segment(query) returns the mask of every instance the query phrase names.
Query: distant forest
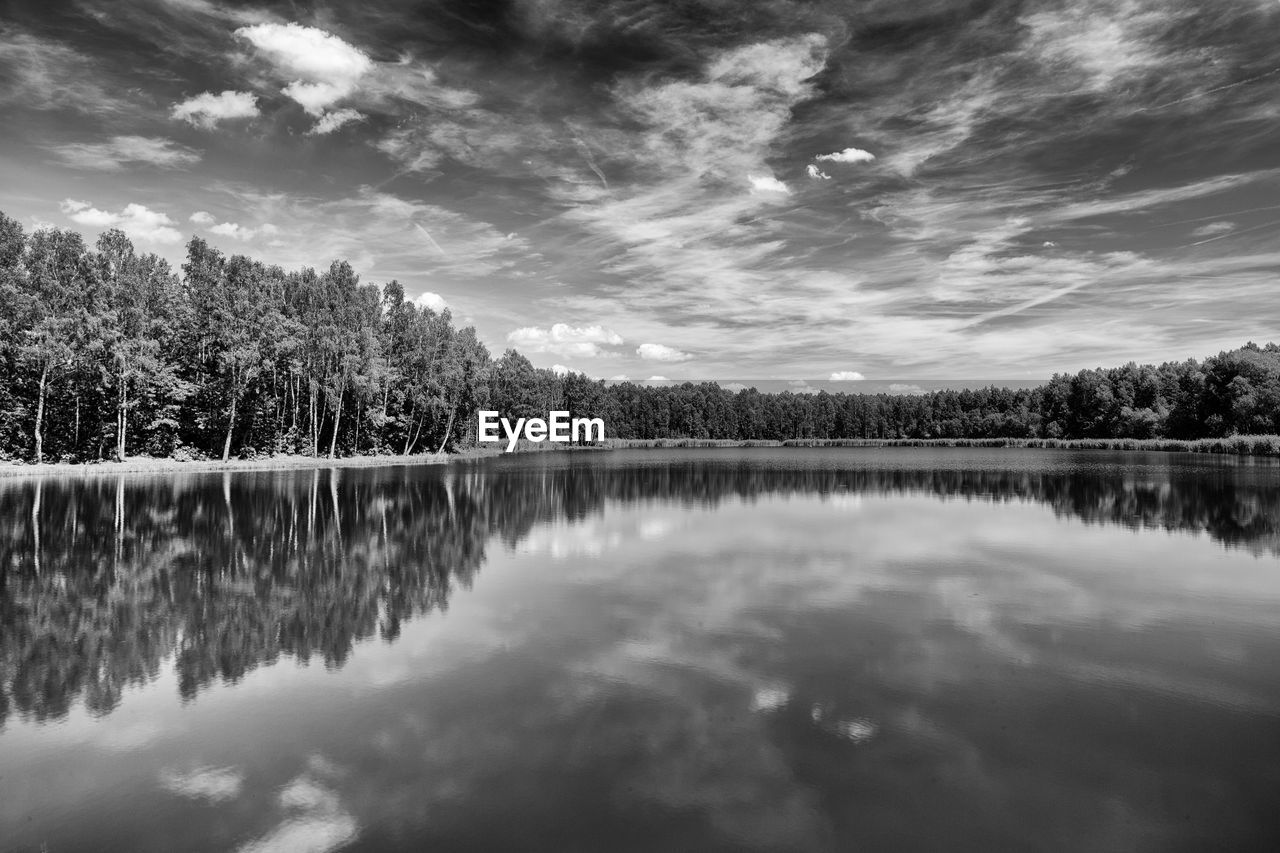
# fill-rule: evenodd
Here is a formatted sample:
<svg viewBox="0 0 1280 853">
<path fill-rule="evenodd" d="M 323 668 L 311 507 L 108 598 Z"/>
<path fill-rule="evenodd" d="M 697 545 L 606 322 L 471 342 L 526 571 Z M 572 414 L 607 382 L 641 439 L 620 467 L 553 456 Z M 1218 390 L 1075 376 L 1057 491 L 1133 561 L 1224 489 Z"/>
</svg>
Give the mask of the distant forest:
<svg viewBox="0 0 1280 853">
<path fill-rule="evenodd" d="M 882 438 L 1197 438 L 1280 433 L 1280 346 L 1251 344 L 1204 359 L 1079 371 L 1026 391 L 995 387 L 911 395 L 729 391 L 712 382 L 653 387 L 538 369 L 514 349 L 494 359 L 471 327 L 457 328 L 450 314 L 415 306 L 398 282 L 364 286 L 348 262 L 335 260 L 327 270 L 286 271 L 240 255 L 226 256 L 197 237 L 190 240 L 180 274 L 154 254 L 139 254 L 121 230 L 107 230 L 92 248 L 74 231 L 46 227 L 27 235 L 18 222 L 0 212 L 0 460 L 73 461 L 150 456 L 196 459 L 276 455 L 412 454 L 453 448 L 474 442 L 478 409 L 495 409 L 510 417 L 543 416 L 555 408 L 605 420 L 610 438 L 827 439 Z"/>
</svg>

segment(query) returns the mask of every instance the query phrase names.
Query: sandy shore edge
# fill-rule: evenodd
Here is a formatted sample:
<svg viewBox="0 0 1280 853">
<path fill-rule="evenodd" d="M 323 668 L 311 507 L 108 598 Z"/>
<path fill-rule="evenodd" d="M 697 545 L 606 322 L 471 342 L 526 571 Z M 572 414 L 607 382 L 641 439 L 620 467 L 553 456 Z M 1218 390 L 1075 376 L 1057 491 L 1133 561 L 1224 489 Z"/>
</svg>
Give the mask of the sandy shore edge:
<svg viewBox="0 0 1280 853">
<path fill-rule="evenodd" d="M 335 458 L 287 455 L 247 460 L 206 460 L 184 461 L 148 457 L 130 458 L 123 462 L 101 462 L 70 464 L 55 463 L 31 464 L 0 462 L 0 478 L 34 476 L 100 476 L 104 475 L 188 472 L 230 472 L 333 468 L 358 468 L 392 466 L 448 464 L 451 460 L 468 458 L 469 454 L 429 454 L 342 457 Z"/>
</svg>

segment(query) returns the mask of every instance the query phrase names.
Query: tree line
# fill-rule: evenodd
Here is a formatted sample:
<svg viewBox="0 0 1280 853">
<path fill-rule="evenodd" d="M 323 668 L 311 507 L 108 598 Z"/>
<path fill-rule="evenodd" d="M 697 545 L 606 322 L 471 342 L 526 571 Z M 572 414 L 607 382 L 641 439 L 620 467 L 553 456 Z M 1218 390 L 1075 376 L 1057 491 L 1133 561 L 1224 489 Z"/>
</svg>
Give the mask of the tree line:
<svg viewBox="0 0 1280 853">
<path fill-rule="evenodd" d="M 554 408 L 605 420 L 608 436 L 627 439 L 702 438 L 761 440 L 865 438 L 1193 438 L 1280 433 L 1280 346 L 1251 344 L 1207 359 L 1079 371 L 1031 389 L 990 388 L 911 395 L 729 391 L 712 382 L 659 386 L 613 383 L 536 368 L 514 349 L 494 359 L 471 327 L 457 328 L 448 309 L 439 312 L 413 304 L 399 283 L 363 284 L 348 262 L 335 260 L 327 270 L 287 270 L 240 255 L 229 256 L 193 237 L 179 272 L 155 254 L 139 253 L 122 231 L 108 229 L 91 248 L 75 231 L 45 227 L 27 235 L 18 222 L 0 212 L 0 459 L 80 461 L 144 455 L 177 458 L 226 458 L 288 453 L 318 456 L 437 452 L 474 441 L 478 409 L 495 409 L 510 417 L 544 416 Z"/>
<path fill-rule="evenodd" d="M 74 461 L 143 455 L 194 458 L 290 453 L 329 455 L 437 450 L 456 440 L 483 395 L 491 358 L 472 328 L 456 328 L 449 313 L 417 308 L 394 281 L 381 288 L 362 284 L 348 262 L 336 261 L 326 270 L 287 271 L 238 254 L 228 257 L 199 238 L 191 239 L 180 275 L 157 255 L 138 253 L 122 231 L 108 229 L 91 248 L 73 231 L 46 227 L 26 236 L 18 223 L 0 213 L 0 457 Z"/>
<path fill-rule="evenodd" d="M 595 390 L 592 405 L 605 419 L 612 437 L 636 439 L 695 438 L 786 441 L 795 439 L 1102 438 L 1160 438 L 1191 439 L 1280 434 L 1280 346 L 1251 344 L 1201 360 L 1090 369 L 1056 375 L 1043 385 L 1025 390 L 996 387 L 911 394 L 817 393 L 761 393 L 751 388 L 732 393 L 713 383 L 649 388 L 626 384 Z"/>
</svg>

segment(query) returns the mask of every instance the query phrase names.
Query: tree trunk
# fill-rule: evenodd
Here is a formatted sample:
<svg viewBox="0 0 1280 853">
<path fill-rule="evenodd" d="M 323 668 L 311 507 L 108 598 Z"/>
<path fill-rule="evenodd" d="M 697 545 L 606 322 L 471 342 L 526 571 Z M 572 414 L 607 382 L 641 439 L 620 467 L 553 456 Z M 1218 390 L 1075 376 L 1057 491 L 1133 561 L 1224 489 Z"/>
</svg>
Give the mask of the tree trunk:
<svg viewBox="0 0 1280 853">
<path fill-rule="evenodd" d="M 117 447 L 116 452 L 117 460 L 121 462 L 125 461 L 127 434 L 127 404 L 128 400 L 127 381 L 122 375 L 119 380 L 117 428 Z"/>
<path fill-rule="evenodd" d="M 224 446 L 222 460 L 224 463 L 228 461 L 233 429 L 236 417 L 237 402 L 238 394 L 233 390 L 231 401 L 231 406 Z"/>
<path fill-rule="evenodd" d="M 408 455 L 411 443 L 413 440 L 413 429 L 411 425 L 410 427 L 406 429 L 406 439 L 402 453 L 402 455 Z M 413 409 L 411 400 L 410 403 L 404 414 L 408 416 L 411 416 Z"/>
<path fill-rule="evenodd" d="M 340 389 L 331 439 L 331 445 L 329 451 L 329 459 L 335 458 L 336 445 L 340 424 L 345 392 L 345 383 Z"/>
<path fill-rule="evenodd" d="M 312 456 L 317 458 L 318 454 L 319 441 L 318 414 L 317 389 L 312 382 L 309 386 L 309 426 L 311 434 L 311 442 Z"/>
<path fill-rule="evenodd" d="M 440 446 L 436 453 L 438 455 L 444 452 L 446 446 L 448 441 L 456 414 L 457 406 L 455 405 L 451 410 L 442 441 Z"/>
<path fill-rule="evenodd" d="M 39 383 L 38 404 L 34 430 L 35 456 L 37 464 L 43 462 L 43 445 L 42 426 L 47 388 L 49 369 L 47 363 L 42 371 Z"/>
<path fill-rule="evenodd" d="M 409 455 L 416 447 L 422 428 L 425 416 L 420 416 L 418 420 L 416 429 L 413 432 L 411 438 L 407 440 L 404 455 Z"/>
</svg>

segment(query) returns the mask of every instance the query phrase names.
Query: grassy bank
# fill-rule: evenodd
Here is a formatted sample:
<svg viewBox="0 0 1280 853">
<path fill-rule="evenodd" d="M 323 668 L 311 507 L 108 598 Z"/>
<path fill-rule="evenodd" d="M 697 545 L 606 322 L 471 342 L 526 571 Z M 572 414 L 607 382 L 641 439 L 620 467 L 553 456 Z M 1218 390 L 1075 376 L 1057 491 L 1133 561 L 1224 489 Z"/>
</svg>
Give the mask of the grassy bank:
<svg viewBox="0 0 1280 853">
<path fill-rule="evenodd" d="M 999 438 L 895 439 L 794 439 L 783 442 L 783 446 L 792 447 L 929 447 L 1028 448 L 1086 450 L 1187 452 L 1219 454 L 1280 457 L 1280 435 L 1252 435 L 1185 440 L 1163 438 L 1153 439 L 1111 438 L 1083 439 Z"/>
<path fill-rule="evenodd" d="M 601 446 L 607 449 L 657 449 L 690 448 L 749 447 L 781 447 L 783 442 L 769 440 L 737 440 L 715 439 L 679 438 L 653 439 L 646 440 L 636 439 L 622 439 L 615 438 L 604 440 Z"/>
<path fill-rule="evenodd" d="M 792 439 L 784 441 L 687 438 L 637 439 L 608 438 L 594 446 L 576 447 L 521 441 L 513 452 L 524 452 L 571 449 L 584 450 L 775 447 L 834 447 L 857 448 L 896 447 L 1017 448 L 1088 450 L 1188 452 L 1233 455 L 1280 457 L 1280 435 L 1252 435 L 1191 440 L 1118 438 L 1110 439 L 973 438 L 904 439 Z M 463 453 L 481 456 L 501 454 L 502 450 L 493 444 L 483 449 Z"/>
</svg>

